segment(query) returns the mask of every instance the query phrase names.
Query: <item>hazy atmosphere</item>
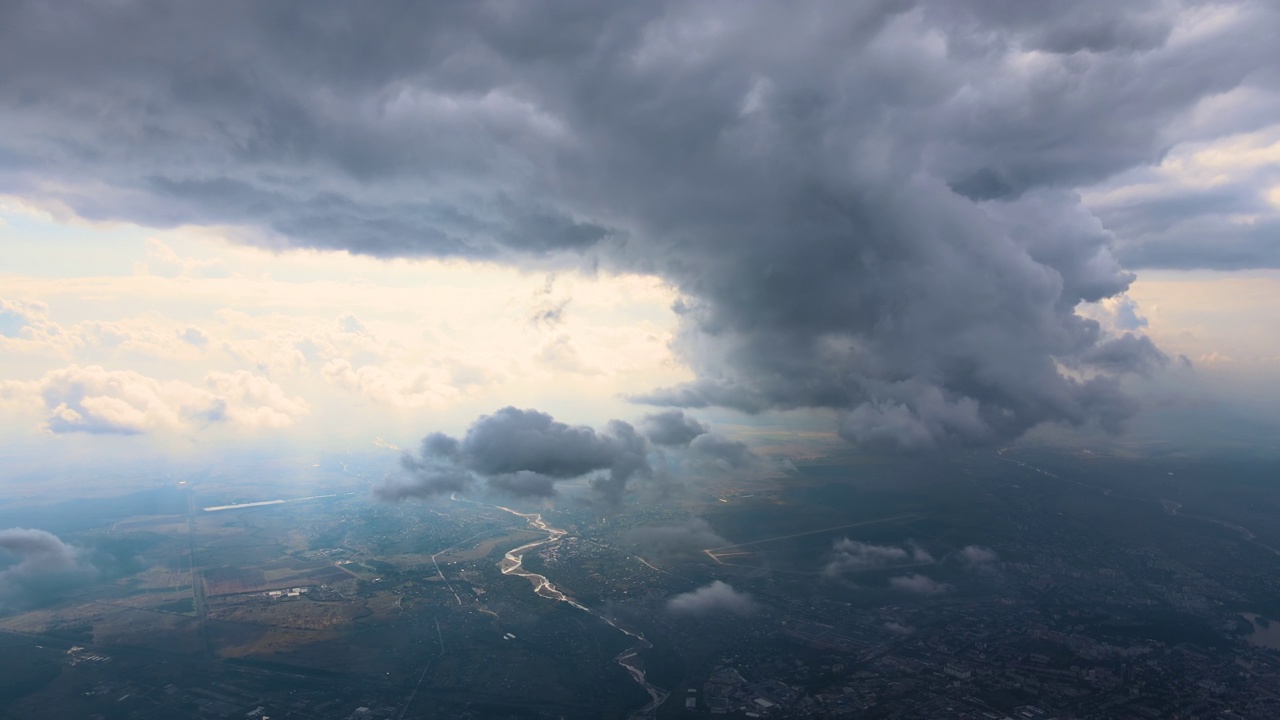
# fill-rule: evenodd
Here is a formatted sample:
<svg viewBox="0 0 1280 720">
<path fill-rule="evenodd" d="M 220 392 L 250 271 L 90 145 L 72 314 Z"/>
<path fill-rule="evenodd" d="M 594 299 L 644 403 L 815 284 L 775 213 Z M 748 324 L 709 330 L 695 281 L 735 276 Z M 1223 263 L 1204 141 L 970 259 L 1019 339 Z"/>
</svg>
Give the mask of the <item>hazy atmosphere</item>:
<svg viewBox="0 0 1280 720">
<path fill-rule="evenodd" d="M 514 646 L 533 610 L 492 607 L 500 581 L 525 604 L 564 606 L 594 639 L 555 642 L 616 655 L 589 684 L 536 696 L 537 712 L 585 718 L 609 696 L 609 716 L 667 712 L 690 687 L 690 712 L 720 712 L 704 684 L 732 686 L 722 618 L 817 643 L 796 623 L 840 627 L 833 617 L 786 617 L 779 584 L 807 574 L 832 601 L 868 608 L 962 597 L 1011 598 L 1020 573 L 1085 525 L 1031 539 L 979 532 L 978 516 L 1024 533 L 1032 516 L 1082 512 L 1085 524 L 1206 523 L 1255 549 L 1280 547 L 1280 527 L 1248 514 L 1280 502 L 1274 482 L 1280 447 L 1280 6 L 1264 0 L 728 2 L 45 3 L 0 2 L 0 614 L 29 619 L 0 631 L 69 638 L 105 657 L 115 630 L 66 634 L 89 621 L 31 614 L 127 587 L 181 556 L 160 611 L 183 619 L 200 662 L 287 657 L 360 618 L 408 623 L 438 647 L 384 674 L 388 715 L 432 717 L 415 693 L 439 698 L 440 717 L 485 716 L 460 689 L 506 682 L 448 666 L 449 629 L 491 617 L 500 647 Z M 267 642 L 210 627 L 273 624 L 215 598 L 291 590 L 266 564 L 276 554 L 335 575 L 297 575 L 303 606 L 364 602 Z M 596 541 L 601 569 L 640 561 L 657 575 L 620 581 L 618 595 L 573 576 L 554 578 L 555 557 Z M 278 548 L 262 556 L 195 559 L 240 531 Z M 801 699 L 759 689 L 736 711 L 800 717 Z M 1269 612 L 1239 587 L 1213 628 Z M 892 643 L 913 643 L 920 619 L 886 615 L 873 624 Z M 400 589 L 392 609 L 390 578 L 427 569 L 439 598 Z M 857 660 L 805 660 L 835 679 L 877 661 L 861 645 Z M 1067 486 L 1135 504 L 1106 512 L 1061 496 Z M 1169 529 L 1151 532 L 1161 553 L 1189 539 Z M 985 702 L 983 712 L 1011 712 L 1030 696 Z M 996 484 L 966 495 L 951 482 L 959 478 Z M 1107 717 L 1059 704 L 1056 717 Z M 263 525 L 220 524 L 229 517 L 275 518 Z M 953 512 L 934 506 L 953 492 L 966 499 Z M 219 577 L 252 566 L 262 582 Z M 1195 508 L 1217 486 L 1222 507 Z M 1029 505 L 1030 482 L 1054 488 Z M 58 510 L 84 497 L 106 504 Z"/>
</svg>

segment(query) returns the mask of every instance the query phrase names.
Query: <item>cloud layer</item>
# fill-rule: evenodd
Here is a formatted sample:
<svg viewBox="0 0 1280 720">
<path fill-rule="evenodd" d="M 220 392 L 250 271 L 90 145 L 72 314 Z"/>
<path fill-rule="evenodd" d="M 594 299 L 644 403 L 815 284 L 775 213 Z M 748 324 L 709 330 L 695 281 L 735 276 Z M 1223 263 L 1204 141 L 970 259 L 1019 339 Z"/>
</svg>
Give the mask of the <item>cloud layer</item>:
<svg viewBox="0 0 1280 720">
<path fill-rule="evenodd" d="M 389 10 L 336 4 L 296 7 L 233 2 L 184 6 L 160 15 L 131 2 L 63 9 L 27 2 L 0 10 L 0 63 L 20 70 L 0 77 L 0 190 L 98 219 L 121 218 L 161 227 L 187 223 L 238 227 L 241 239 L 274 247 L 322 247 L 380 256 L 461 257 L 543 267 L 594 267 L 659 275 L 681 291 L 682 332 L 676 347 L 699 376 L 691 383 L 640 394 L 637 401 L 681 407 L 832 408 L 842 413 L 841 435 L 862 446 L 905 450 L 1006 440 L 1043 421 L 1116 427 L 1135 410 L 1117 380 L 1160 364 L 1155 346 L 1111 337 L 1076 307 L 1122 294 L 1134 279 L 1113 257 L 1116 227 L 1128 262 L 1177 266 L 1206 249 L 1197 233 L 1230 224 L 1236 191 L 1201 214 L 1213 222 L 1145 223 L 1174 211 L 1154 207 L 1129 220 L 1120 204 L 1084 204 L 1076 191 L 1157 163 L 1178 143 L 1263 129 L 1280 86 L 1280 12 L 1267 3 L 1154 0 L 1036 4 L 983 0 L 882 0 L 863 3 L 643 3 L 422 4 Z M 1264 240 L 1273 217 L 1255 202 L 1256 220 L 1229 245 L 1239 264 L 1277 263 Z M 334 367 L 335 379 L 365 393 L 402 391 L 357 368 Z M 562 342 L 546 347 L 546 362 L 587 369 Z M 1235 112 L 1209 112 L 1224 96 L 1236 98 Z"/>
<path fill-rule="evenodd" d="M 279 386 L 262 377 L 245 371 L 208 373 L 204 388 L 180 381 L 160 381 L 132 371 L 107 370 L 99 366 L 83 367 L 72 365 L 64 369 L 52 371 L 35 381 L 0 380 L 0 401 L 42 405 L 46 413 L 43 427 L 51 433 L 139 434 L 157 431 L 184 431 L 213 424 L 226 424 L 248 428 L 279 428 L 291 425 L 296 417 L 308 411 L 308 404 L 301 399 L 288 397 Z"/>
</svg>

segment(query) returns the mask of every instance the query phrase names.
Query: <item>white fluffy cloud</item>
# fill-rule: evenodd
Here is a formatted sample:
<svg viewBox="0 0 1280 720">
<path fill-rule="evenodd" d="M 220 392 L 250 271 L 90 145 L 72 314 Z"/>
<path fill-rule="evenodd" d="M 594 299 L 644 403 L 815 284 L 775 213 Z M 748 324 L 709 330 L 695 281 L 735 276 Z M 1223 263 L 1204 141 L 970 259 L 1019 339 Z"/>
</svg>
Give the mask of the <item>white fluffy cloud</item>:
<svg viewBox="0 0 1280 720">
<path fill-rule="evenodd" d="M 997 553 L 993 550 L 987 547 L 975 545 L 969 545 L 960 550 L 958 554 L 962 560 L 971 565 L 985 565 L 997 561 L 998 557 Z"/>
<path fill-rule="evenodd" d="M 140 434 L 160 431 L 183 432 L 214 424 L 226 424 L 251 428 L 289 426 L 310 407 L 304 400 L 287 396 L 280 387 L 262 377 L 243 371 L 234 373 L 212 372 L 205 377 L 205 388 L 179 381 L 162 381 L 131 371 L 106 369 L 100 366 L 71 366 L 48 373 L 36 381 L 0 381 L 0 398 L 16 404 L 40 408 L 43 416 L 42 427 L 55 434 L 72 433 Z"/>
<path fill-rule="evenodd" d="M 310 407 L 306 401 L 297 397 L 288 397 L 281 387 L 263 377 L 244 371 L 238 371 L 233 373 L 212 372 L 207 375 L 205 381 L 208 389 L 223 407 L 223 417 L 227 422 L 246 427 L 265 427 L 282 428 L 293 424 L 296 417 L 306 413 Z"/>
<path fill-rule="evenodd" d="M 0 353 L 21 353 L 42 352 L 63 353 L 81 341 L 69 334 L 59 325 L 48 318 L 48 306 L 44 302 L 26 298 L 8 299 L 0 297 Z"/>
<path fill-rule="evenodd" d="M 471 263 L 397 262 L 294 251 L 278 255 L 176 230 L 163 234 L 181 264 L 203 268 L 214 255 L 225 255 L 225 277 L 175 277 L 131 274 L 152 232 L 134 227 L 115 231 L 127 235 L 135 254 L 124 253 L 118 269 L 99 261 L 71 276 L 0 275 L 0 377 L 7 406 L 0 443 L 18 452 L 29 432 L 57 430 L 68 447 L 68 434 L 171 431 L 220 433 L 219 428 L 294 426 L 289 435 L 301 443 L 338 437 L 365 444 L 374 434 L 403 439 L 428 419 L 439 428 L 459 429 L 478 412 L 510 401 L 536 402 L 553 393 L 582 399 L 563 410 L 580 422 L 599 422 L 632 409 L 622 396 L 626 389 L 689 378 L 688 370 L 671 360 L 672 291 L 654 279 L 637 276 L 529 273 Z M 75 390 L 52 389 L 72 367 L 124 373 L 110 389 L 89 388 L 84 403 Z M 543 361 L 539 349 L 571 334 L 573 351 L 600 371 L 587 377 Z M 49 223 L 34 226 L 39 232 L 81 234 L 85 255 L 91 255 L 99 228 Z"/>
<path fill-rule="evenodd" d="M 16 338 L 30 332 L 32 328 L 44 322 L 44 317 L 47 311 L 47 305 L 33 301 L 13 300 L 0 299 L 0 337 L 11 338 Z"/>
<path fill-rule="evenodd" d="M 364 365 L 356 368 L 347 359 L 339 358 L 324 364 L 323 375 L 328 381 L 339 387 L 359 393 L 375 403 L 396 408 L 443 407 L 463 394 L 450 380 L 449 373 L 443 369 L 424 366 L 409 367 L 399 363 L 392 363 L 388 365 Z"/>
<path fill-rule="evenodd" d="M 668 610 L 674 614 L 700 617 L 704 616 L 730 614 L 735 615 L 748 615 L 757 611 L 757 605 L 749 594 L 735 590 L 731 585 L 718 580 L 691 591 L 673 596 L 667 603 Z"/>
<path fill-rule="evenodd" d="M 932 563 L 934 558 L 921 547 L 912 543 L 902 546 L 877 545 L 843 538 L 834 542 L 830 559 L 824 569 L 824 574 L 831 577 L 839 576 L 847 573 L 880 568 Z"/>
<path fill-rule="evenodd" d="M 208 335 L 198 328 L 190 327 L 182 328 L 178 323 L 152 315 L 135 316 L 113 320 L 90 319 L 70 324 L 61 324 L 50 317 L 47 303 L 37 300 L 0 298 L 0 350 L 36 357 L 78 359 L 88 356 L 101 357 L 140 357 L 173 360 L 194 358 L 208 340 Z"/>
</svg>

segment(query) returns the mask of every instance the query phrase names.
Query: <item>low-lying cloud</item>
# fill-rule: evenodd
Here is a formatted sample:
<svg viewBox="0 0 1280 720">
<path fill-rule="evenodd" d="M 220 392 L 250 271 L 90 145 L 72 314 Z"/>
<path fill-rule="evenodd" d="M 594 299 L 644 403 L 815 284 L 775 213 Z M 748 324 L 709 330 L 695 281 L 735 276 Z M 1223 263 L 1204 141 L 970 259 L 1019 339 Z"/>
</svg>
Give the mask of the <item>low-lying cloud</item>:
<svg viewBox="0 0 1280 720">
<path fill-rule="evenodd" d="M 952 586 L 935 580 L 927 576 L 916 574 L 892 577 L 889 582 L 891 588 L 915 594 L 928 595 L 942 594 L 952 590 Z"/>
<path fill-rule="evenodd" d="M 642 424 L 646 436 L 654 443 L 661 446 L 686 446 L 698 437 L 709 432 L 710 428 L 679 410 L 670 410 L 646 416 Z"/>
<path fill-rule="evenodd" d="M 993 550 L 987 547 L 975 545 L 970 545 L 963 548 L 958 552 L 958 556 L 966 563 L 972 565 L 985 565 L 995 562 L 999 559 L 997 553 Z"/>
<path fill-rule="evenodd" d="M 701 554 L 702 550 L 728 545 L 728 541 L 718 535 L 703 518 L 691 518 L 685 522 L 656 525 L 644 525 L 629 529 L 622 538 L 641 552 L 659 559 L 665 559 L 677 557 L 689 557 Z"/>
<path fill-rule="evenodd" d="M 830 559 L 823 570 L 823 574 L 830 577 L 837 577 L 848 573 L 890 567 L 931 563 L 934 559 L 925 549 L 913 543 L 902 546 L 876 545 L 843 538 L 833 543 Z"/>
<path fill-rule="evenodd" d="M 717 435 L 680 411 L 665 414 L 661 421 L 701 430 L 697 433 L 658 435 L 665 441 L 660 447 L 627 421 L 611 420 L 602 428 L 566 424 L 538 410 L 507 407 L 477 419 L 460 439 L 436 431 L 425 436 L 417 453 L 405 453 L 401 459 L 402 476 L 388 478 L 374 489 L 375 496 L 388 501 L 469 491 L 481 482 L 487 489 L 515 497 L 549 498 L 558 494 L 557 484 L 568 480 L 587 479 L 587 501 L 608 512 L 618 510 L 636 480 L 656 486 L 673 481 L 665 467 L 671 463 L 695 470 L 710 468 L 720 472 L 751 467 L 758 459 L 745 444 Z M 653 415 L 645 419 L 646 428 L 654 429 Z"/>
<path fill-rule="evenodd" d="M 0 531 L 0 586 L 0 610 L 25 607 L 44 601 L 64 590 L 93 580 L 98 574 L 80 550 L 65 543 L 55 535 L 39 529 L 9 528 Z"/>
<path fill-rule="evenodd" d="M 743 616 L 753 614 L 758 609 L 756 603 L 749 594 L 737 591 L 730 585 L 718 580 L 689 592 L 678 594 L 667 601 L 667 610 L 674 614 L 687 616 L 702 617 L 725 614 Z"/>
<path fill-rule="evenodd" d="M 407 480 L 390 480 L 374 490 L 379 497 L 390 500 L 468 490 L 474 481 L 483 480 L 489 488 L 517 497 L 549 497 L 555 494 L 557 482 L 590 476 L 591 498 L 610 510 L 619 506 L 632 478 L 653 476 L 647 457 L 649 445 L 631 424 L 613 419 L 602 430 L 563 423 L 544 412 L 507 407 L 477 419 L 461 439 L 435 432 L 424 437 L 417 455 L 405 454 L 400 463 L 409 476 Z"/>
<path fill-rule="evenodd" d="M 646 415 L 641 424 L 647 438 L 663 452 L 670 454 L 681 463 L 685 474 L 702 475 L 724 474 L 761 467 L 763 463 L 762 458 L 756 454 L 743 442 L 731 439 L 713 431 L 710 427 L 681 410 L 677 409 Z"/>
</svg>

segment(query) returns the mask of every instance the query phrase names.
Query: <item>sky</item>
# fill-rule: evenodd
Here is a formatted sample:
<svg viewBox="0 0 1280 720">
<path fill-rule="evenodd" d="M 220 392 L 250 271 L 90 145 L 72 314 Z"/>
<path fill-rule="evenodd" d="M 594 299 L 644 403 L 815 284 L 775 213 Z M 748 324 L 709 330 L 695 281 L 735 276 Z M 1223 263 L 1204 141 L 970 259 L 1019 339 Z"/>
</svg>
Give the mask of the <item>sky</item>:
<svg viewBox="0 0 1280 720">
<path fill-rule="evenodd" d="M 599 503 L 615 504 L 629 481 L 705 462 L 731 471 L 753 464 L 740 442 L 763 428 L 836 442 L 853 451 L 907 453 L 1008 444 L 1029 437 L 1268 445 L 1280 392 L 1280 53 L 1280 5 L 1259 0 L 1071 0 L 882 0 L 862 3 L 644 2 L 143 3 L 126 1 L 69 6 L 17 1 L 0 8 L 0 448 L 11 468 L 274 449 L 296 452 L 402 447 L 401 480 L 382 489 L 389 498 L 428 495 L 483 483 L 511 494 L 552 494 L 557 483 L 590 475 Z"/>
</svg>

